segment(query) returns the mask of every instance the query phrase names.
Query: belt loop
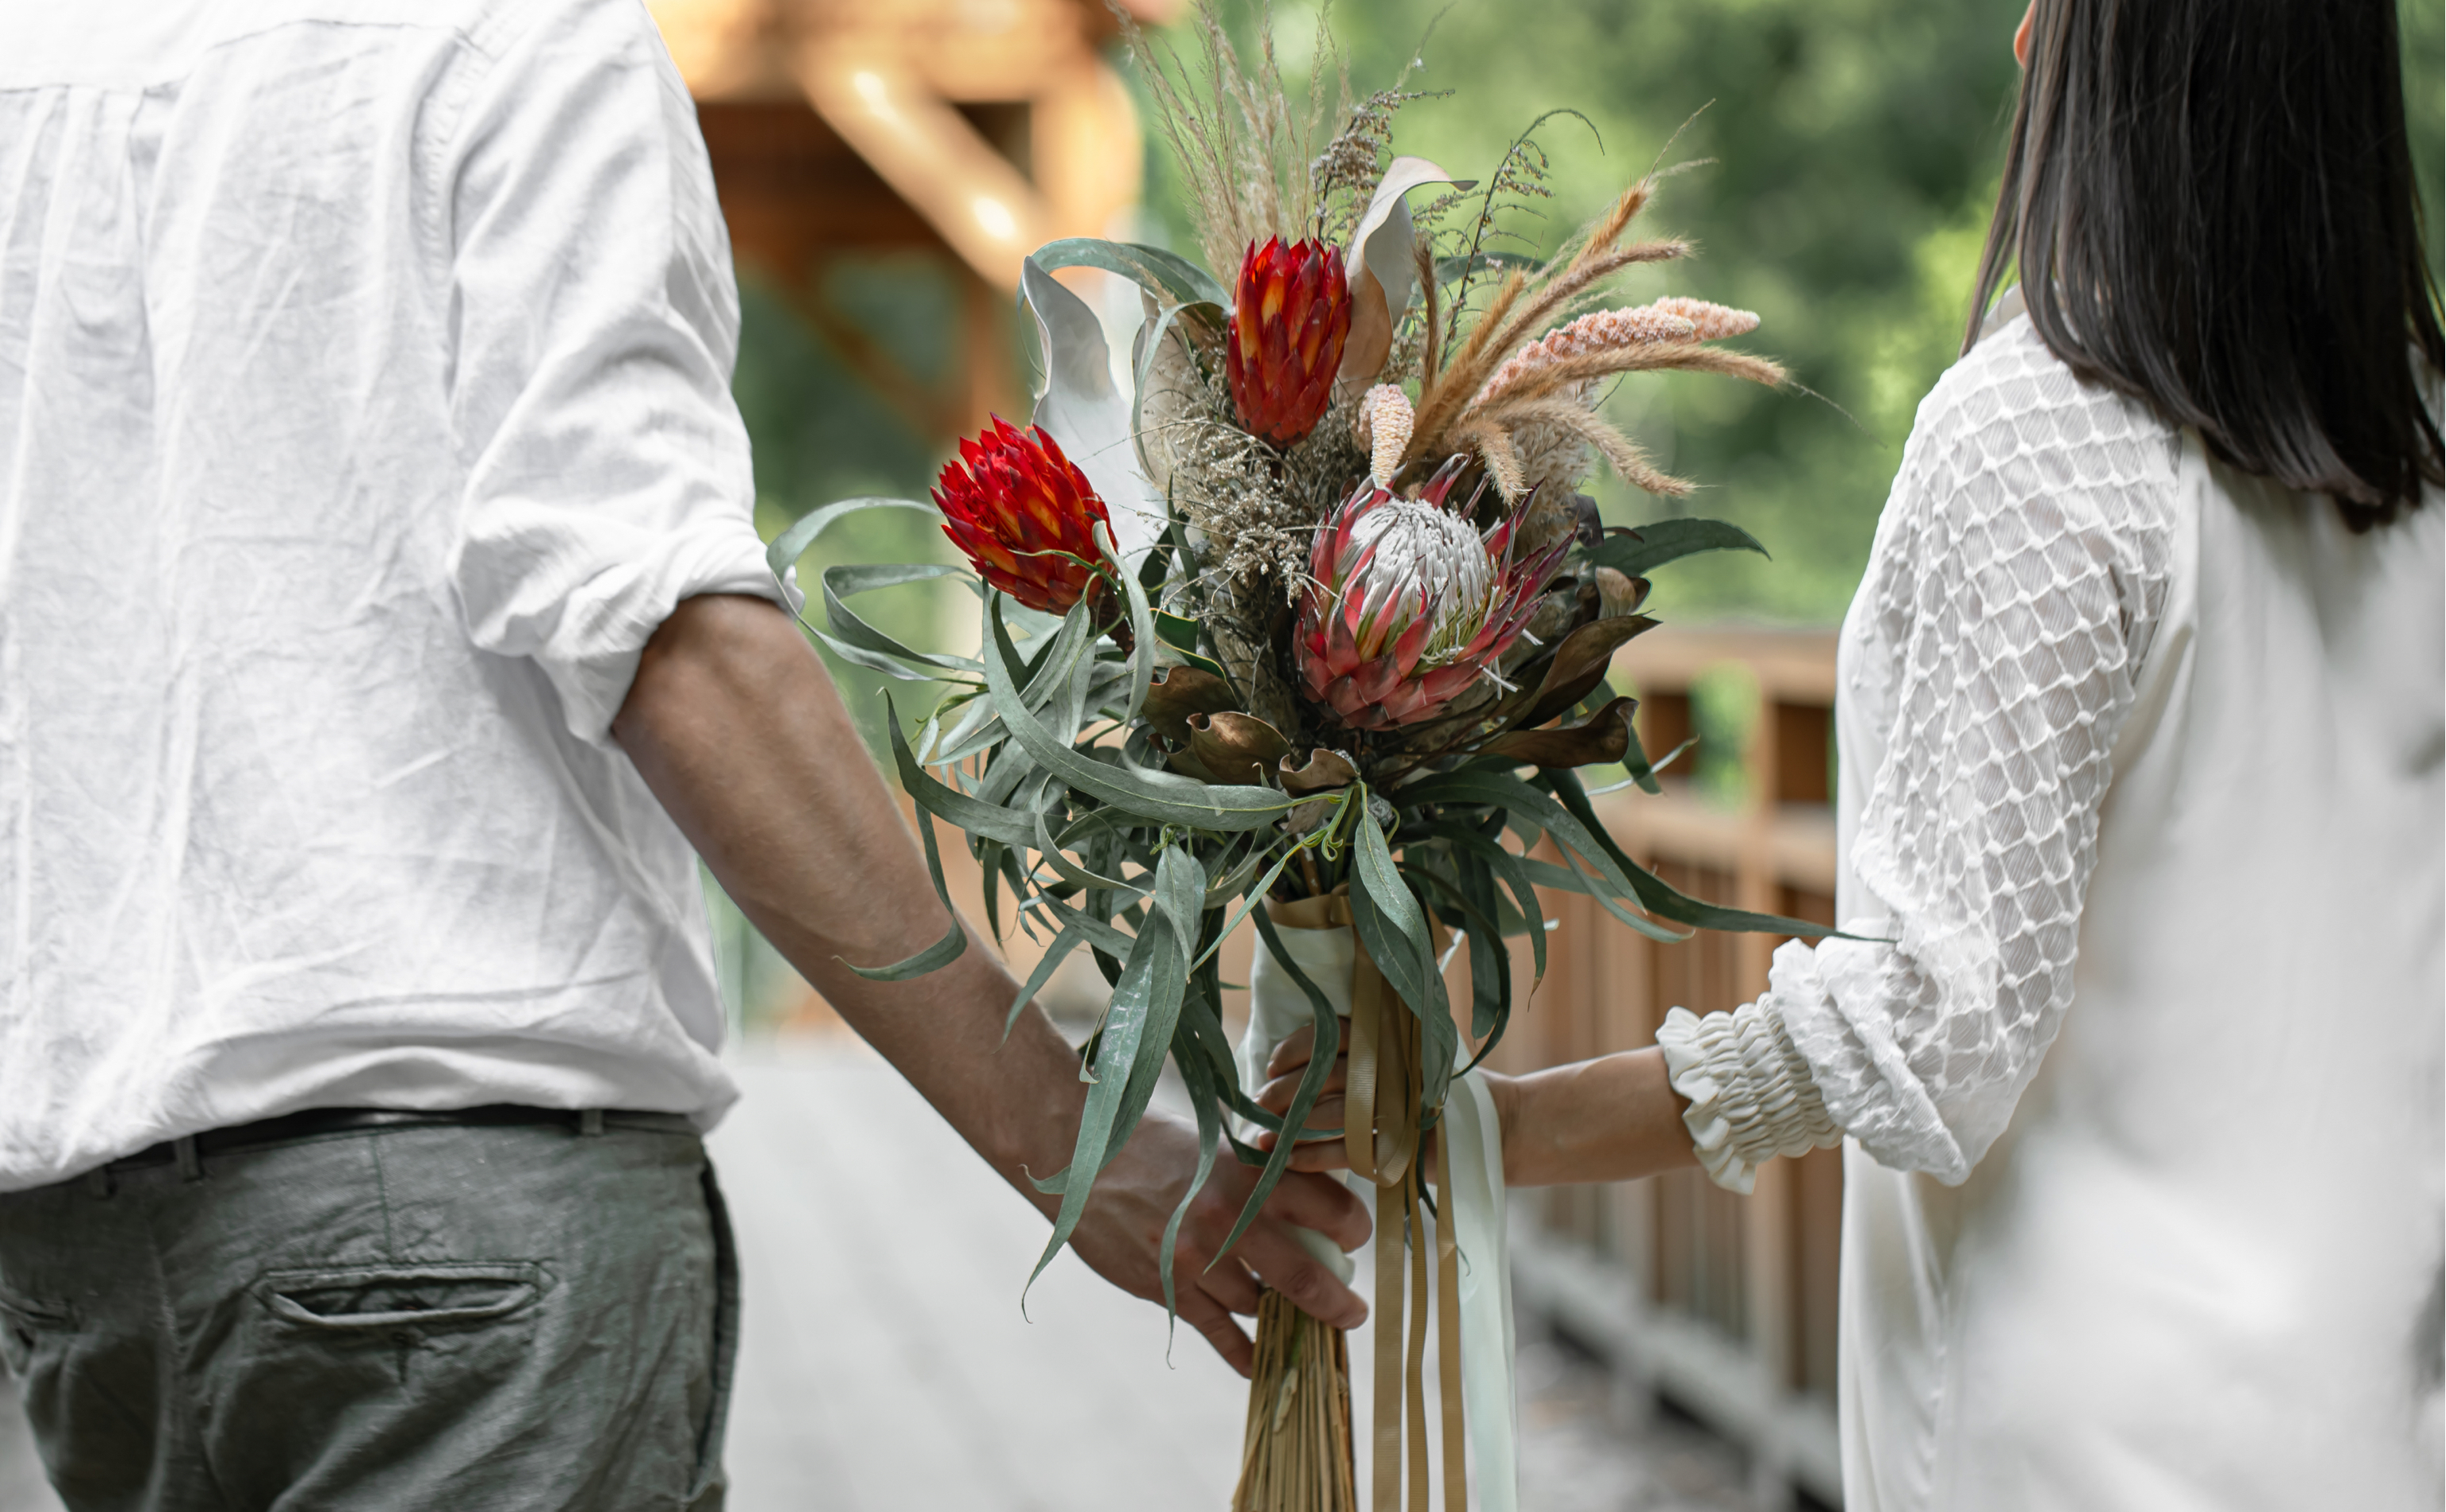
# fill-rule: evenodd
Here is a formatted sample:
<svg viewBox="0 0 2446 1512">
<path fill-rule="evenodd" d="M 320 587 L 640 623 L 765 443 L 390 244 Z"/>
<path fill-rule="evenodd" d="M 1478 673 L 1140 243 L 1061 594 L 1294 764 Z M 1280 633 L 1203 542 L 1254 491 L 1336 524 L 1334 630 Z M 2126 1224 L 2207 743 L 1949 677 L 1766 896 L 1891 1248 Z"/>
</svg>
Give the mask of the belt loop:
<svg viewBox="0 0 2446 1512">
<path fill-rule="evenodd" d="M 200 1181 L 204 1175 L 195 1136 L 186 1136 L 176 1140 L 173 1145 L 174 1157 L 180 1179 L 187 1182 Z"/>
<path fill-rule="evenodd" d="M 105 1164 L 89 1170 L 86 1180 L 87 1190 L 91 1197 L 99 1201 L 107 1201 L 114 1195 L 115 1184 L 109 1166 Z"/>
<path fill-rule="evenodd" d="M 586 1109 L 580 1112 L 579 1129 L 581 1135 L 592 1136 L 603 1134 L 605 1128 L 605 1114 L 602 1109 Z"/>
</svg>

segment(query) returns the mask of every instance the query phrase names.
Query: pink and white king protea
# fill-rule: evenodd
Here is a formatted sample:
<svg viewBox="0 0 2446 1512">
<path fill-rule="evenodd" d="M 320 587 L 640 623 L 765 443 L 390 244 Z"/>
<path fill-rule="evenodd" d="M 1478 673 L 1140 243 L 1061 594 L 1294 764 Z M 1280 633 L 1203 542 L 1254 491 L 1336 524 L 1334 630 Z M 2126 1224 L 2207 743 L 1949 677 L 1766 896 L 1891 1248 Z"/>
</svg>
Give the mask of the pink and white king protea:
<svg viewBox="0 0 2446 1512">
<path fill-rule="evenodd" d="M 1448 461 L 1415 499 L 1402 497 L 1368 479 L 1336 510 L 1316 536 L 1294 648 L 1306 692 L 1351 729 L 1369 730 L 1416 723 L 1441 714 L 1481 676 L 1496 679 L 1496 660 L 1522 634 L 1568 547 L 1567 541 L 1522 563 L 1511 560 L 1516 510 L 1482 537 L 1462 515 L 1444 507 L 1463 459 Z"/>
</svg>

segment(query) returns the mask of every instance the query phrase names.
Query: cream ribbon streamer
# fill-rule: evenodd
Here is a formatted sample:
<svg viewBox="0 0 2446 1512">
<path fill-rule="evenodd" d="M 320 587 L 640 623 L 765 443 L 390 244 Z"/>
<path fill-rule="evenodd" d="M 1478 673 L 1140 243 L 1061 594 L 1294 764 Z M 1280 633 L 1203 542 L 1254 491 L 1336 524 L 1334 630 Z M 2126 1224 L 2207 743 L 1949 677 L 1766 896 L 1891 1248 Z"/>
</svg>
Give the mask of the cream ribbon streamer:
<svg viewBox="0 0 2446 1512">
<path fill-rule="evenodd" d="M 1442 1200 L 1460 1256 L 1459 1284 L 1462 1380 L 1468 1448 L 1475 1465 L 1479 1512 L 1517 1512 L 1515 1348 L 1507 1246 L 1500 1130 L 1491 1095 L 1480 1076 L 1455 1076 L 1445 1107 L 1450 1185 Z M 1251 976 L 1251 1017 L 1234 1055 L 1243 1084 L 1251 1094 L 1266 1081 L 1265 1067 L 1277 1044 L 1312 1019 L 1308 997 L 1276 961 L 1261 936 L 1256 939 Z M 1351 928 L 1293 928 L 1278 918 L 1277 932 L 1286 951 L 1340 1015 L 1348 1016 L 1358 950 Z M 1356 1268 L 1325 1236 L 1297 1229 L 1305 1244 L 1347 1282 Z"/>
</svg>

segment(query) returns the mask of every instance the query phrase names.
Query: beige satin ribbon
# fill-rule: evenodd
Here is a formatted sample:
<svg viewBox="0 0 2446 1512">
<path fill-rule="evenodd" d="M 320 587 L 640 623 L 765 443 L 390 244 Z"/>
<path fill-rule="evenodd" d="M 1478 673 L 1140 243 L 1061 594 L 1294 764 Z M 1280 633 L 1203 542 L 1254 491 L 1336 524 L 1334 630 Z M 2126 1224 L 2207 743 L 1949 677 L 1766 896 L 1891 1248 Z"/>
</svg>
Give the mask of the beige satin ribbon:
<svg viewBox="0 0 2446 1512">
<path fill-rule="evenodd" d="M 1378 1188 L 1371 1498 L 1372 1512 L 1402 1512 L 1406 1468 L 1408 1512 L 1429 1512 L 1429 1480 L 1424 1369 L 1429 1286 L 1421 1199 L 1421 1041 L 1418 1017 L 1395 996 L 1353 928 L 1354 966 L 1345 1093 L 1345 1144 L 1350 1169 Z M 1466 1512 L 1466 1447 L 1461 1378 L 1458 1250 L 1448 1209 L 1436 1223 L 1435 1306 L 1439 1362 L 1443 1498 L 1446 1512 Z M 1277 926 L 1312 929 L 1349 927 L 1353 922 L 1345 887 L 1333 894 L 1266 905 Z M 1437 1187 L 1450 1203 L 1449 1156 L 1439 1139 L 1434 1155 Z M 1440 959 L 1446 931 L 1431 919 L 1432 943 Z"/>
</svg>

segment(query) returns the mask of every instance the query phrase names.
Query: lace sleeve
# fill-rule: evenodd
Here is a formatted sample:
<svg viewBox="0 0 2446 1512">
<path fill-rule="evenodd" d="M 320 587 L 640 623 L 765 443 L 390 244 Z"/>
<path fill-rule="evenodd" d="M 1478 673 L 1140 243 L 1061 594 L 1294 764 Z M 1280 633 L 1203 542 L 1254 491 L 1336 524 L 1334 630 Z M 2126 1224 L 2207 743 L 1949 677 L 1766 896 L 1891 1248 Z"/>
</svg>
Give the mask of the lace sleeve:
<svg viewBox="0 0 2446 1512">
<path fill-rule="evenodd" d="M 1745 1191 L 1756 1164 L 1850 1133 L 1880 1163 L 1960 1183 L 2003 1130 L 2070 1002 L 2082 900 L 2093 867 L 2114 742 L 2133 704 L 2136 672 L 2164 603 L 2173 556 L 2176 438 L 2140 404 L 2078 383 L 2023 322 L 1986 341 L 1948 375 L 1924 405 L 1894 486 L 1854 614 L 1889 716 L 1886 750 L 1869 791 L 1849 861 L 1873 911 L 1843 922 L 1849 931 L 1884 940 L 1787 943 L 1776 953 L 1768 993 L 1735 1015 L 1701 1019 L 1678 1010 L 1658 1036 L 1703 1159 L 1719 1183 Z"/>
</svg>

